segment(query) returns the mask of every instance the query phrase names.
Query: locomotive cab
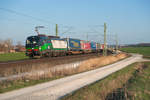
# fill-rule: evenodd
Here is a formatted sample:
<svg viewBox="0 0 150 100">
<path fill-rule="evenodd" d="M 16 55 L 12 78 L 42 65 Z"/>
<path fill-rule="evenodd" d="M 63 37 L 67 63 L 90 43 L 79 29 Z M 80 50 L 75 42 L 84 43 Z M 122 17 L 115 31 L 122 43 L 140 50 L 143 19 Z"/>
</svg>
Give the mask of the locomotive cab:
<svg viewBox="0 0 150 100">
<path fill-rule="evenodd" d="M 40 38 L 37 36 L 31 36 L 27 38 L 26 43 L 26 55 L 30 57 L 37 56 L 41 55 L 40 54 L 40 50 L 39 47 L 41 43 L 40 42 Z"/>
</svg>

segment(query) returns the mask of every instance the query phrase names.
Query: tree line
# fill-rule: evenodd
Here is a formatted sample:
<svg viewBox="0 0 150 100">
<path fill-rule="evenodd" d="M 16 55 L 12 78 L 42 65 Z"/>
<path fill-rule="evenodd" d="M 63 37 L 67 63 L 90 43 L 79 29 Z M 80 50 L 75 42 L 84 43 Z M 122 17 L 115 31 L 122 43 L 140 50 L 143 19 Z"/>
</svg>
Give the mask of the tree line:
<svg viewBox="0 0 150 100">
<path fill-rule="evenodd" d="M 13 45 L 13 40 L 9 38 L 10 39 L 6 39 L 4 40 L 0 39 L 0 53 L 4 53 L 17 52 L 24 51 L 25 50 L 23 45 L 22 45 L 20 41 L 18 41 L 16 45 Z"/>
</svg>

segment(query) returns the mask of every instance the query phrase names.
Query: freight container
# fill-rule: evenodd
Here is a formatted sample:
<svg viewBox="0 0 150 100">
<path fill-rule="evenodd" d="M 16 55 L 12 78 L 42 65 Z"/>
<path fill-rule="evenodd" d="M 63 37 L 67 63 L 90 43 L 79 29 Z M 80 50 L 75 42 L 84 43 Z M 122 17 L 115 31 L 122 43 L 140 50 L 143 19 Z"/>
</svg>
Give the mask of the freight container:
<svg viewBox="0 0 150 100">
<path fill-rule="evenodd" d="M 96 42 L 91 42 L 90 44 L 91 48 L 91 52 L 96 52 Z"/>
<path fill-rule="evenodd" d="M 80 51 L 81 50 L 81 46 L 80 41 L 79 39 L 67 38 L 66 41 L 67 39 L 68 49 L 70 51 Z"/>
<path fill-rule="evenodd" d="M 88 41 L 81 40 L 81 48 L 84 54 L 85 53 L 91 52 L 91 43 Z"/>
<path fill-rule="evenodd" d="M 91 42 L 91 50 L 96 50 L 96 42 Z"/>
</svg>

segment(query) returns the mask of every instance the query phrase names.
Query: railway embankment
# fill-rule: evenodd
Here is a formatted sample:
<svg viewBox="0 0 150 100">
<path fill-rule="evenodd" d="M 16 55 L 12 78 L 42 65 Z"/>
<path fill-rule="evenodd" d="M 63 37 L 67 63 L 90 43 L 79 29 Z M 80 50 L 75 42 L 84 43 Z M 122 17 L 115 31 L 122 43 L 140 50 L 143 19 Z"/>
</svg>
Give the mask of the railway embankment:
<svg viewBox="0 0 150 100">
<path fill-rule="evenodd" d="M 126 58 L 129 55 L 125 54 L 119 54 L 117 55 L 111 55 L 106 57 L 98 56 L 94 56 L 90 58 L 90 57 L 87 59 L 86 60 L 83 56 L 84 60 L 77 61 L 65 64 L 56 65 L 52 67 L 45 67 L 45 65 L 48 66 L 49 64 L 50 63 L 46 64 L 38 65 L 41 66 L 41 70 L 37 65 L 36 71 L 35 69 L 29 72 L 20 72 L 20 73 L 3 77 L 0 78 L 1 90 L 0 92 L 4 92 L 12 90 L 19 88 L 25 87 L 48 81 L 64 77 L 70 75 L 79 73 L 98 68 L 108 64 L 110 64 L 122 59 Z M 9 71 L 11 71 L 10 68 Z M 27 68 L 29 68 L 28 66 Z M 20 68 L 19 70 L 21 70 Z M 13 69 L 12 71 L 14 71 Z"/>
<path fill-rule="evenodd" d="M 47 69 L 45 68 L 49 68 L 60 65 L 72 63 L 85 60 L 92 58 L 98 57 L 102 56 L 99 54 L 87 54 L 83 55 L 75 55 L 67 56 L 55 57 L 51 57 L 40 59 L 36 59 L 24 60 L 18 61 L 6 62 L 0 63 L 0 77 L 7 77 L 7 76 L 19 74 L 33 71 Z"/>
</svg>

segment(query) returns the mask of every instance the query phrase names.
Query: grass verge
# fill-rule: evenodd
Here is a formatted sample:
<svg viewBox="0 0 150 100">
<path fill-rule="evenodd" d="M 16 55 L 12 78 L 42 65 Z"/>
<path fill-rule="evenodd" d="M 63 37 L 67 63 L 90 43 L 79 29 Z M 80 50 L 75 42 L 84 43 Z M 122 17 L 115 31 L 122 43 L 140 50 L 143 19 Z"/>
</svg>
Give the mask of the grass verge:
<svg viewBox="0 0 150 100">
<path fill-rule="evenodd" d="M 124 48 L 120 48 L 120 50 L 128 53 L 135 53 L 142 54 L 144 58 L 150 58 L 150 47 L 126 47 Z"/>
<path fill-rule="evenodd" d="M 9 80 L 6 81 L 1 83 L 1 81 L 0 84 L 1 84 L 0 89 L 0 93 L 2 93 L 17 89 L 22 88 L 29 86 L 31 86 L 45 82 L 60 78 L 62 77 L 54 77 L 52 78 L 43 78 L 42 80 L 42 77 L 39 81 L 39 79 L 35 80 L 23 79 L 25 80 L 21 79 L 23 80 L 17 80 L 13 81 Z M 3 88 L 6 87 L 8 88 Z"/>
<path fill-rule="evenodd" d="M 26 54 L 23 52 L 19 52 L 17 53 L 12 53 L 0 54 L 0 62 L 8 61 L 12 61 L 19 60 L 28 59 L 28 57 L 24 55 Z"/>
<path fill-rule="evenodd" d="M 62 100 L 150 100 L 150 62 L 145 62 L 143 63 L 136 63 L 129 66 L 115 73 L 114 73 L 107 77 L 102 80 L 98 81 L 97 82 L 82 88 L 77 91 L 62 98 Z"/>
</svg>

